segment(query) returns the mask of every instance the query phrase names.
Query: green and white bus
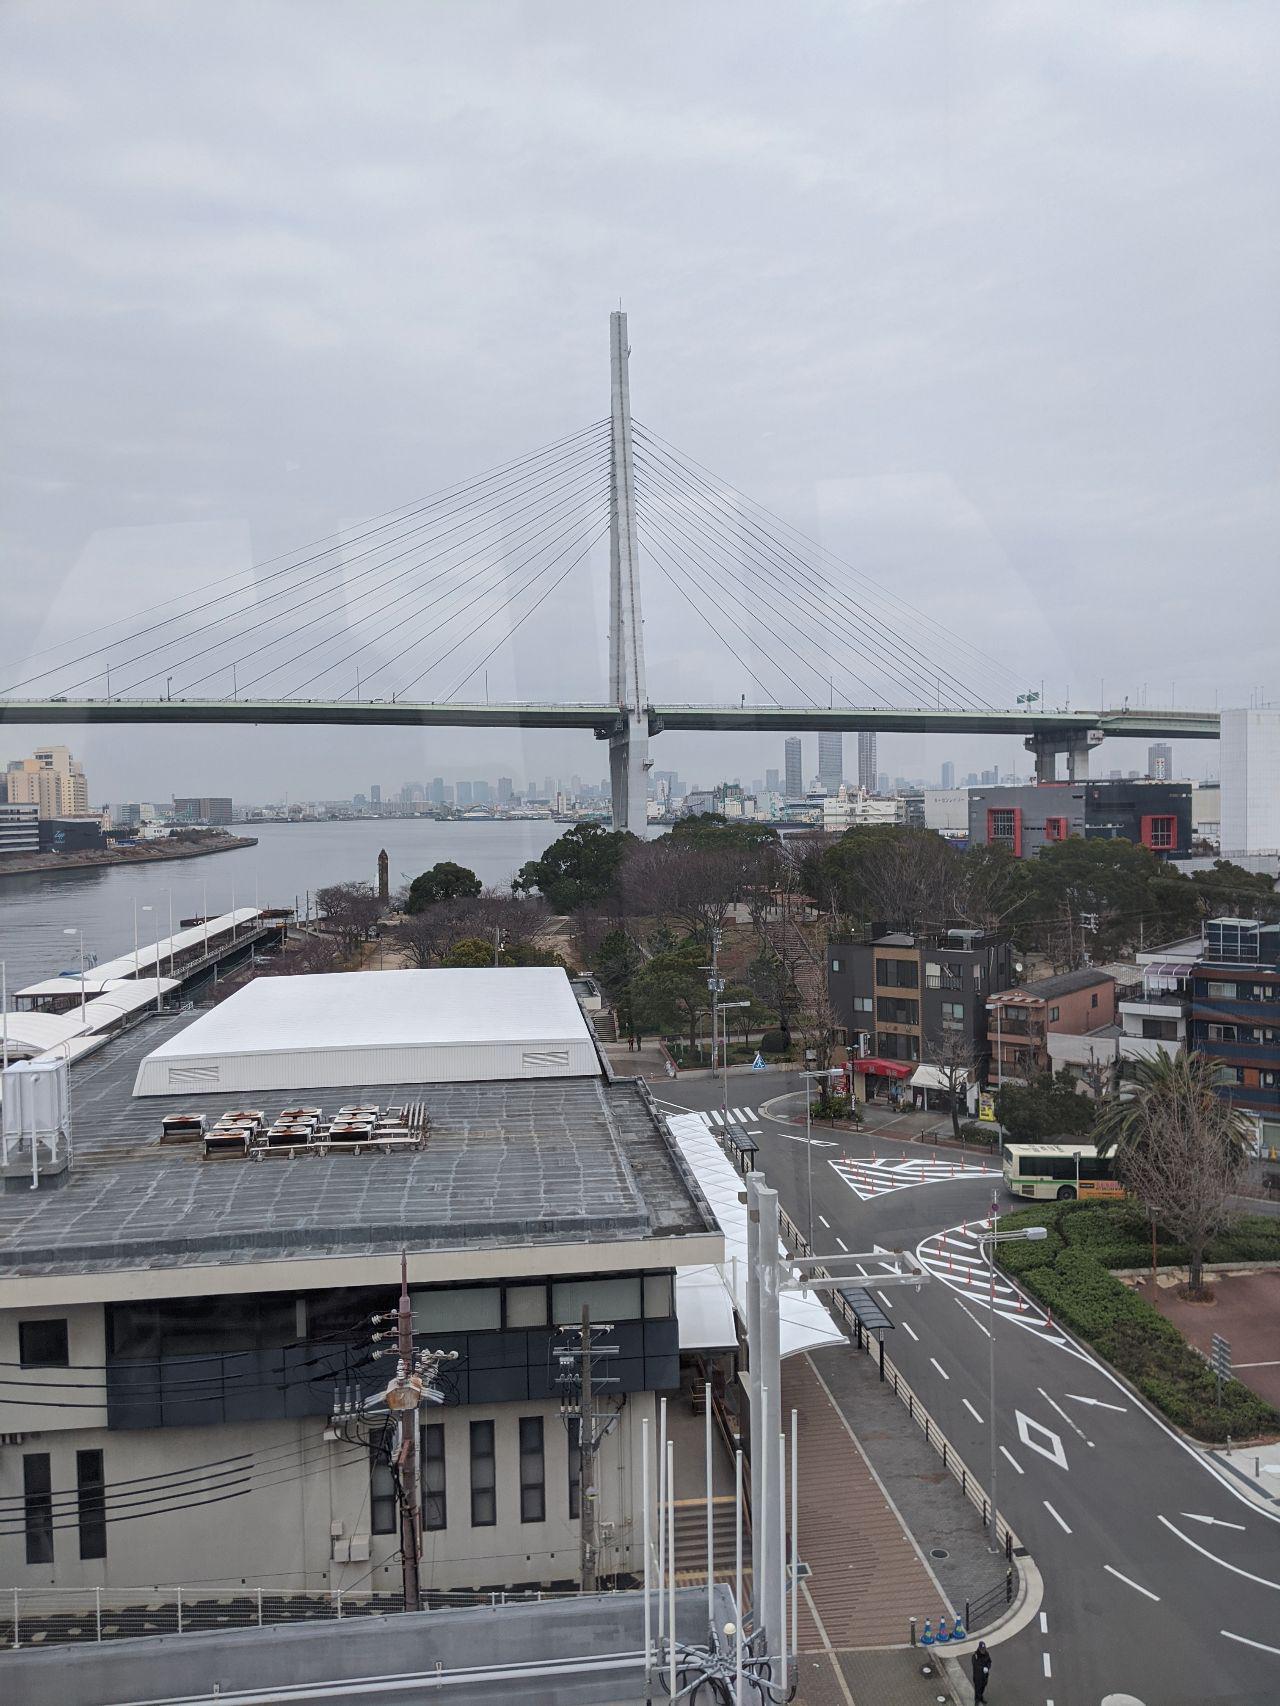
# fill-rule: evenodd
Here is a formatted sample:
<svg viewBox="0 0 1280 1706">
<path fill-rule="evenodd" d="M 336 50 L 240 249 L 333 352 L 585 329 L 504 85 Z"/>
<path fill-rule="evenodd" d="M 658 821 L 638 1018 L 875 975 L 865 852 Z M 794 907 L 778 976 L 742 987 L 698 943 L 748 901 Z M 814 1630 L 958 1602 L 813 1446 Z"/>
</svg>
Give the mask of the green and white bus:
<svg viewBox="0 0 1280 1706">
<path fill-rule="evenodd" d="M 1099 1157 L 1094 1145 L 1065 1143 L 1010 1144 L 1002 1146 L 1002 1168 L 1006 1187 L 1012 1195 L 1038 1199 L 1118 1199 L 1124 1196 L 1124 1189 L 1114 1176 L 1111 1156 Z"/>
</svg>

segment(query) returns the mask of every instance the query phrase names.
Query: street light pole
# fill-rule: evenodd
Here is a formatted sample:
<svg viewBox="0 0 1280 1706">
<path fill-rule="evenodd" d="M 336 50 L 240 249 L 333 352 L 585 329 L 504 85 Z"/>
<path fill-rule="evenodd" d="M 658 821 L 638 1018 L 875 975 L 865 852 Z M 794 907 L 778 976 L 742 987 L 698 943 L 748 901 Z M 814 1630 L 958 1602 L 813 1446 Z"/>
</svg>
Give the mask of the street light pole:
<svg viewBox="0 0 1280 1706">
<path fill-rule="evenodd" d="M 79 941 L 80 993 L 81 997 L 80 1010 L 82 1025 L 86 1022 L 86 999 L 83 931 L 70 927 L 63 927 L 63 933 L 77 936 Z"/>
<path fill-rule="evenodd" d="M 995 1304 L 996 1286 L 994 1247 L 997 1243 L 1020 1241 L 1038 1241 L 1047 1238 L 1047 1229 L 1040 1225 L 1003 1233 L 998 1232 L 999 1204 L 994 1194 L 990 1210 L 991 1230 L 985 1233 L 979 1232 L 975 1235 L 977 1245 L 985 1250 L 990 1270 L 989 1303 L 990 1324 L 989 1331 L 989 1370 L 988 1417 L 990 1452 L 990 1546 L 992 1550 L 998 1549 L 997 1518 L 997 1442 L 995 1383 L 995 1343 L 997 1316 Z"/>
<path fill-rule="evenodd" d="M 811 1252 L 814 1248 L 814 1215 L 812 1181 L 811 1103 L 807 1085 L 808 1080 L 812 1078 L 826 1079 L 841 1076 L 841 1069 L 829 1069 L 815 1072 L 802 1072 L 800 1075 L 805 1086 L 804 1093 L 806 1105 L 806 1150 L 808 1242 Z"/>
</svg>

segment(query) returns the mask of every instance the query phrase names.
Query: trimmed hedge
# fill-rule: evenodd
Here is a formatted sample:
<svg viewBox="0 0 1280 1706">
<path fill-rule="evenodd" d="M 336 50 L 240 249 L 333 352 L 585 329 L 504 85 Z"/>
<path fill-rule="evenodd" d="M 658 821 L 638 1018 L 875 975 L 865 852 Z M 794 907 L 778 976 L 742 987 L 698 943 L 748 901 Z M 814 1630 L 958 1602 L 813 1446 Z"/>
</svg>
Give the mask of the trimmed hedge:
<svg viewBox="0 0 1280 1706">
<path fill-rule="evenodd" d="M 1013 1274 L 1066 1325 L 1087 1341 L 1175 1424 L 1209 1443 L 1280 1431 L 1280 1413 L 1235 1379 L 1223 1384 L 1221 1406 L 1216 1401 L 1216 1381 L 1206 1361 L 1156 1309 L 1114 1277 L 1110 1267 L 1143 1267 L 1150 1259 L 1149 1227 L 1141 1214 L 1128 1204 L 1087 1204 L 1050 1202 L 1001 1217 L 1004 1231 L 1030 1225 L 1045 1225 L 1048 1235 L 1045 1241 L 998 1246 L 1000 1265 Z M 1254 1217 L 1242 1221 L 1206 1251 L 1207 1261 L 1268 1260 L 1280 1249 L 1280 1228 L 1272 1221 Z M 1166 1263 L 1186 1260 L 1176 1244 L 1160 1243 L 1160 1256 Z"/>
</svg>

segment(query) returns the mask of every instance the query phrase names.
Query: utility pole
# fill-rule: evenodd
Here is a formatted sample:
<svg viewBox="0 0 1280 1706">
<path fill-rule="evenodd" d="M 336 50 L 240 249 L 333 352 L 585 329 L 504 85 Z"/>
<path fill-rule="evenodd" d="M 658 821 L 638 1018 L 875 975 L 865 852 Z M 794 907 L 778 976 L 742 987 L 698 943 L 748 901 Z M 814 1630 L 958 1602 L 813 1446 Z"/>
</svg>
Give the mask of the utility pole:
<svg viewBox="0 0 1280 1706">
<path fill-rule="evenodd" d="M 407 1253 L 402 1251 L 400 1292 L 397 1310 L 392 1314 L 374 1317 L 375 1323 L 394 1321 L 394 1328 L 374 1335 L 375 1340 L 394 1338 L 398 1369 L 384 1391 L 373 1395 L 366 1403 L 367 1410 L 383 1406 L 397 1421 L 397 1442 L 392 1464 L 398 1487 L 404 1610 L 419 1611 L 421 1604 L 419 1571 L 421 1552 L 420 1478 L 418 1464 L 418 1407 L 423 1403 L 441 1404 L 445 1396 L 435 1381 L 441 1362 L 457 1360 L 458 1352 L 427 1351 L 415 1352 L 412 1306 L 407 1283 Z M 383 1350 L 374 1350 L 374 1357 L 389 1354 Z"/>
<path fill-rule="evenodd" d="M 580 1581 L 582 1593 L 594 1593 L 598 1587 L 599 1555 L 596 1466 L 599 1448 L 617 1420 L 617 1411 L 598 1418 L 595 1409 L 596 1388 L 617 1384 L 617 1377 L 595 1375 L 594 1358 L 617 1356 L 618 1346 L 598 1343 L 594 1335 L 612 1330 L 612 1323 L 591 1324 L 589 1306 L 583 1304 L 580 1326 L 559 1329 L 566 1342 L 556 1353 L 559 1366 L 557 1380 L 562 1389 L 561 1413 L 567 1427 L 577 1421 L 579 1450 Z"/>
</svg>

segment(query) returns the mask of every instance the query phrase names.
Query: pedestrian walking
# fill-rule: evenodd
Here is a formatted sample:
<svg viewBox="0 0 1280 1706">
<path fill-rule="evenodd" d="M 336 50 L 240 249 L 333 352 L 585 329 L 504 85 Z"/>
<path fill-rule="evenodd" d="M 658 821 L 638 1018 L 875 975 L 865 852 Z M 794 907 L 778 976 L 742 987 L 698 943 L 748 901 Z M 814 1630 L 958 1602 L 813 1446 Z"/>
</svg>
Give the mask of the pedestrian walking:
<svg viewBox="0 0 1280 1706">
<path fill-rule="evenodd" d="M 985 1641 L 980 1640 L 971 1660 L 975 1706 L 981 1706 L 985 1699 L 985 1693 L 992 1663 Z"/>
</svg>

